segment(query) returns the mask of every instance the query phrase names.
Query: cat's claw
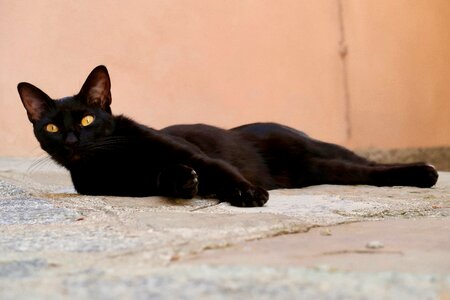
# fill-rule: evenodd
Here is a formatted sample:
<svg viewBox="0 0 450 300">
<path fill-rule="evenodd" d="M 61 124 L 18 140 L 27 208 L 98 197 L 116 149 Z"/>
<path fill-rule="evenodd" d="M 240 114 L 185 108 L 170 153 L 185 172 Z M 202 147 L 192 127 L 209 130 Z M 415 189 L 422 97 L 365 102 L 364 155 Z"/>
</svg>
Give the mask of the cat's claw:
<svg viewBox="0 0 450 300">
<path fill-rule="evenodd" d="M 177 196 L 181 198 L 188 199 L 195 197 L 198 191 L 198 183 L 199 185 L 198 176 L 197 174 L 193 169 L 189 176 L 185 178 L 180 182 L 180 186 L 176 188 L 178 194 Z"/>
<path fill-rule="evenodd" d="M 269 197 L 268 193 L 265 189 L 258 187 L 251 186 L 243 189 L 238 188 L 230 195 L 226 201 L 230 203 L 231 205 L 239 207 L 260 207 L 264 205 L 268 201 Z"/>
</svg>

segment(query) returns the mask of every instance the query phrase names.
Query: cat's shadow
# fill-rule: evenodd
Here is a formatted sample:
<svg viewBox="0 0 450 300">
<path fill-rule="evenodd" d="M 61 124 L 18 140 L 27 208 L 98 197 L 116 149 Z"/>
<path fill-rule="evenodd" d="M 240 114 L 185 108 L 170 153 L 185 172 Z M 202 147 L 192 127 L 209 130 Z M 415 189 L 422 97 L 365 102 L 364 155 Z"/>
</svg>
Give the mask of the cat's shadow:
<svg viewBox="0 0 450 300">
<path fill-rule="evenodd" d="M 219 204 L 219 200 L 212 198 L 200 198 L 186 199 L 174 198 L 159 196 L 135 197 L 104 196 L 92 196 L 79 194 L 72 190 L 67 189 L 66 191 L 60 190 L 53 192 L 41 194 L 40 197 L 55 200 L 69 200 L 81 202 L 95 202 L 100 201 L 107 205 L 117 207 L 142 208 L 158 208 L 162 210 L 165 208 L 176 207 L 182 208 L 184 207 L 188 210 L 190 210 L 207 206 L 213 206 Z"/>
</svg>

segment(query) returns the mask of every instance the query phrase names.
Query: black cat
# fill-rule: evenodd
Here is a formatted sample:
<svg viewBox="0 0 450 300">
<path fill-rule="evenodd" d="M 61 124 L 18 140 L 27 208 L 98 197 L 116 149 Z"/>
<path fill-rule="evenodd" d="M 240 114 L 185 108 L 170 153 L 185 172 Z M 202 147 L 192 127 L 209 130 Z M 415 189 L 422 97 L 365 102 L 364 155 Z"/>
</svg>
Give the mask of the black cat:
<svg viewBox="0 0 450 300">
<path fill-rule="evenodd" d="M 177 125 L 158 130 L 141 125 L 122 115 L 113 116 L 110 107 L 111 103 L 110 80 L 106 67 L 98 66 L 91 73 L 77 95 L 54 101 L 42 91 L 29 83 L 19 83 L 18 88 L 21 99 L 34 128 L 34 133 L 42 148 L 57 162 L 69 170 L 76 190 L 81 194 L 98 195 L 139 196 L 160 195 L 172 197 L 191 198 L 195 196 L 214 196 L 235 206 L 262 206 L 269 199 L 267 190 L 279 188 L 295 188 L 321 184 L 366 184 L 378 186 L 393 186 L 398 185 L 422 187 L 431 187 L 437 182 L 438 174 L 433 166 L 424 163 L 384 165 L 369 161 L 340 146 L 316 140 L 297 130 L 275 123 L 257 123 L 226 130 L 202 124 L 190 125 Z"/>
</svg>

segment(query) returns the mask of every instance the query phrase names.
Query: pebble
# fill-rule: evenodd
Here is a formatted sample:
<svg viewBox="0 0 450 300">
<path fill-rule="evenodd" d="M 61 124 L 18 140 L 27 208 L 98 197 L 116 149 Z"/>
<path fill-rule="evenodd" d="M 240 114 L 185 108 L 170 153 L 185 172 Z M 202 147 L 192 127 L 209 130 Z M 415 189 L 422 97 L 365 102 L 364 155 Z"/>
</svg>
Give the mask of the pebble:
<svg viewBox="0 0 450 300">
<path fill-rule="evenodd" d="M 375 240 L 373 241 L 371 241 L 366 244 L 366 248 L 371 249 L 379 249 L 384 247 L 383 243 L 379 241 Z"/>
<path fill-rule="evenodd" d="M 330 229 L 328 228 L 324 228 L 326 229 L 322 229 L 320 232 L 320 235 L 325 236 L 331 236 L 332 234 Z"/>
</svg>

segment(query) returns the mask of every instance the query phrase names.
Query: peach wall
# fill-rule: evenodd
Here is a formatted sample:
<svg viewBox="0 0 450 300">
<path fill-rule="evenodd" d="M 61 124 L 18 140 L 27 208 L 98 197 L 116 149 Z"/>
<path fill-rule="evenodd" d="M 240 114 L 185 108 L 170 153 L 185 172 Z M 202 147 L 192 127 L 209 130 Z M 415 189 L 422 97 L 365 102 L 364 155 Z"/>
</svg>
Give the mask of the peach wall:
<svg viewBox="0 0 450 300">
<path fill-rule="evenodd" d="M 450 144 L 450 0 L 399 0 L 391 1 L 369 0 L 344 1 L 345 24 L 349 51 L 348 69 L 351 103 L 351 121 L 354 129 L 350 144 L 360 147 L 373 146 L 391 147 L 418 146 L 438 146 Z"/>
<path fill-rule="evenodd" d="M 145 124 L 158 128 L 171 124 L 203 122 L 225 127 L 256 121 L 276 121 L 299 128 L 318 138 L 355 147 L 396 147 L 450 145 L 450 101 L 449 71 L 450 67 L 450 2 L 443 0 L 426 1 L 414 0 L 383 1 L 335 0 L 300 1 L 296 0 L 266 1 L 237 0 L 221 1 L 192 0 L 188 1 L 118 1 L 0 0 L 0 133 L 2 140 L 0 155 L 39 155 L 40 151 L 16 91 L 16 84 L 23 80 L 37 85 L 54 98 L 76 93 L 91 69 L 99 64 L 107 64 L 112 78 L 113 112 L 126 114 Z"/>
</svg>

